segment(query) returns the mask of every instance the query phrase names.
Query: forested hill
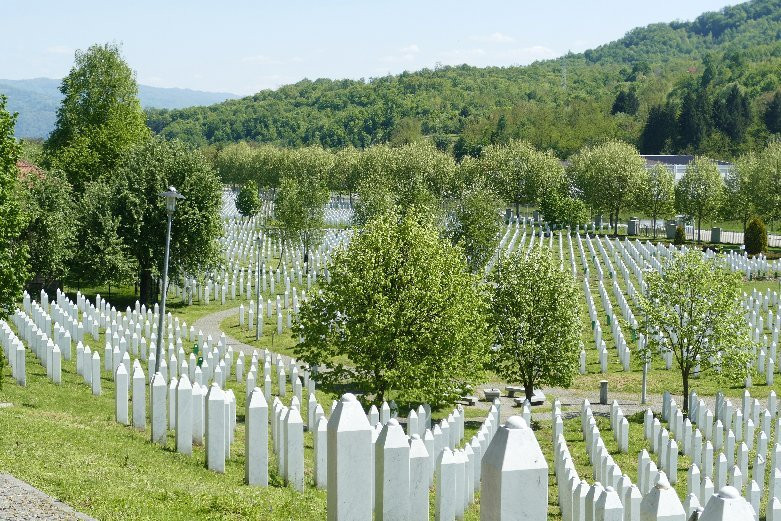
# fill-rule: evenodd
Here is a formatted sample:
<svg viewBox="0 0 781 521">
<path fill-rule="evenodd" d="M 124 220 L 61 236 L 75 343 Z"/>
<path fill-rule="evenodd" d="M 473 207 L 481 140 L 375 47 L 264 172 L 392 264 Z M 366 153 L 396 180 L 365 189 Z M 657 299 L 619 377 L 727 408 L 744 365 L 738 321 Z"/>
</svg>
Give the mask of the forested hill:
<svg viewBox="0 0 781 521">
<path fill-rule="evenodd" d="M 636 143 L 645 152 L 699 152 L 728 157 L 765 144 L 772 134 L 781 132 L 781 0 L 755 0 L 714 12 L 705 13 L 693 21 L 656 24 L 632 30 L 623 38 L 580 54 L 574 54 L 521 67 L 441 67 L 362 81 L 321 79 L 304 81 L 211 106 L 148 111 L 148 123 L 155 132 L 201 145 L 243 141 L 265 142 L 288 146 L 318 144 L 328 147 L 363 147 L 380 142 L 403 143 L 425 138 L 459 156 L 478 153 L 483 145 L 522 137 L 540 148 L 551 148 L 563 158 L 584 145 L 612 137 Z"/>
</svg>

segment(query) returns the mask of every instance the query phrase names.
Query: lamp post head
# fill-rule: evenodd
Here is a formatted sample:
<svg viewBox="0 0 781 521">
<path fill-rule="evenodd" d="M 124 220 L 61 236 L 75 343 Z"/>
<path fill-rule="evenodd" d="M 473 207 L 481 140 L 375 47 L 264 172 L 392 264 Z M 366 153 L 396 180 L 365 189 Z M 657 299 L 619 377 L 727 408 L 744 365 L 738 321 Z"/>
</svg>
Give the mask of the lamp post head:
<svg viewBox="0 0 781 521">
<path fill-rule="evenodd" d="M 166 200 L 166 208 L 168 213 L 171 214 L 175 211 L 176 207 L 177 200 L 186 198 L 183 195 L 177 191 L 175 187 L 170 186 L 168 190 L 159 194 L 160 197 L 164 197 Z"/>
</svg>

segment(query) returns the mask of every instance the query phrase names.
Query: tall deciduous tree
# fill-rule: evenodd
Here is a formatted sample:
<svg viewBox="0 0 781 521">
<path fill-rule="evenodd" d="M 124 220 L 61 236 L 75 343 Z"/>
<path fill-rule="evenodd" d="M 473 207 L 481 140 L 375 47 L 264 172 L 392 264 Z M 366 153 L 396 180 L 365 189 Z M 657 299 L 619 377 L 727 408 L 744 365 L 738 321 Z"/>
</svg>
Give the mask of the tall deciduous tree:
<svg viewBox="0 0 781 521">
<path fill-rule="evenodd" d="M 760 200 L 760 213 L 765 216 L 767 220 L 778 220 L 781 216 L 781 142 L 773 142 L 758 154 L 758 166 L 760 170 L 761 186 L 759 194 Z"/>
<path fill-rule="evenodd" d="M 138 271 L 129 251 L 119 234 L 120 217 L 116 215 L 111 200 L 110 188 L 106 179 L 100 179 L 87 184 L 76 208 L 76 216 L 78 223 L 75 235 L 75 242 L 78 246 L 73 249 L 68 263 L 67 280 L 76 287 L 93 286 L 119 285 L 132 282 Z"/>
<path fill-rule="evenodd" d="M 647 170 L 643 179 L 638 188 L 636 205 L 647 213 L 651 214 L 653 225 L 653 232 L 655 238 L 657 234 L 656 226 L 658 217 L 670 214 L 674 211 L 675 181 L 673 173 L 663 165 L 658 164 Z"/>
<path fill-rule="evenodd" d="M 20 153 L 20 147 L 14 137 L 16 114 L 11 114 L 5 110 L 7 97 L 0 95 L 0 318 L 7 316 L 16 302 L 20 300 L 27 273 L 28 250 L 21 237 L 24 223 L 20 202 L 20 195 L 17 176 L 18 172 L 16 164 Z"/>
<path fill-rule="evenodd" d="M 30 251 L 30 267 L 33 276 L 47 288 L 65 277 L 68 263 L 76 247 L 74 240 L 77 226 L 76 213 L 72 197 L 72 190 L 63 173 L 57 170 L 46 172 L 32 172 L 24 177 L 23 184 L 25 191 L 25 204 L 28 217 L 24 233 L 24 237 Z"/>
<path fill-rule="evenodd" d="M 119 47 L 114 44 L 92 45 L 87 51 L 77 51 L 73 68 L 63 80 L 60 89 L 64 97 L 57 114 L 56 126 L 45 145 L 46 158 L 50 167 L 62 169 L 77 193 L 83 193 L 86 183 L 111 172 L 125 152 L 148 136 L 144 113 L 139 102 L 135 75 L 122 58 Z"/>
<path fill-rule="evenodd" d="M 713 218 L 720 209 L 724 190 L 724 181 L 715 163 L 706 157 L 698 156 L 690 162 L 683 176 L 676 186 L 675 197 L 677 210 L 693 217 L 696 221 L 698 232 L 698 241 L 701 241 L 701 228 L 703 220 Z"/>
<path fill-rule="evenodd" d="M 469 273 L 462 250 L 440 236 L 438 229 L 426 218 L 389 212 L 371 221 L 361 232 L 356 234 L 345 249 L 335 253 L 330 268 L 330 279 L 302 306 L 298 324 L 303 341 L 294 348 L 297 357 L 311 365 L 328 365 L 328 370 L 319 372 L 318 381 L 328 384 L 346 383 L 365 394 L 368 400 L 379 402 L 391 398 L 408 402 L 449 403 L 460 395 L 466 384 L 474 382 L 480 372 L 491 337 L 487 322 L 487 305 L 478 277 Z"/>
<path fill-rule="evenodd" d="M 545 197 L 550 191 L 558 189 L 564 180 L 564 169 L 560 161 L 550 152 L 541 152 L 525 141 L 510 141 L 507 145 L 492 145 L 485 148 L 482 153 L 480 160 L 480 167 L 485 173 L 485 177 L 491 180 L 500 189 L 500 193 L 507 202 L 515 206 L 516 214 L 520 214 L 520 205 L 541 204 L 541 199 Z"/>
<path fill-rule="evenodd" d="M 769 131 L 773 133 L 781 133 L 781 91 L 777 91 L 768 105 L 764 113 L 764 121 Z"/>
<path fill-rule="evenodd" d="M 672 351 L 682 379 L 684 410 L 689 410 L 689 380 L 698 364 L 703 372 L 713 372 L 732 383 L 743 381 L 748 374 L 748 365 L 752 352 L 752 345 L 742 303 L 741 274 L 719 267 L 713 259 L 707 259 L 698 251 L 689 251 L 684 254 L 675 254 L 665 265 L 661 271 L 651 271 L 646 274 L 647 293 L 641 301 L 641 308 L 645 317 L 644 330 L 646 338 L 645 347 L 647 357 L 654 353 Z"/>
<path fill-rule="evenodd" d="M 248 181 L 242 186 L 237 195 L 236 200 L 236 207 L 241 215 L 250 217 L 256 215 L 261 209 L 261 201 L 259 197 L 257 184 L 253 181 Z"/>
<path fill-rule="evenodd" d="M 723 212 L 728 217 L 740 221 L 745 233 L 748 220 L 759 212 L 762 205 L 761 201 L 764 195 L 762 172 L 758 158 L 755 154 L 749 153 L 740 157 L 725 176 L 725 196 L 723 200 Z"/>
<path fill-rule="evenodd" d="M 491 275 L 494 290 L 491 305 L 490 321 L 496 332 L 496 346 L 492 354 L 491 367 L 501 376 L 511 382 L 520 382 L 524 386 L 526 398 L 531 401 L 535 386 L 546 385 L 568 386 L 577 372 L 581 326 L 577 289 L 571 276 L 561 268 L 558 260 L 553 258 L 549 251 L 535 248 L 528 254 L 517 252 L 503 258 Z"/>
<path fill-rule="evenodd" d="M 323 233 L 324 221 L 324 207 L 330 196 L 327 188 L 317 177 L 287 176 L 282 179 L 276 195 L 274 210 L 274 219 L 282 232 L 283 244 L 289 242 L 299 242 L 303 245 L 305 253 L 309 253 L 319 242 Z"/>
<path fill-rule="evenodd" d="M 218 257 L 217 239 L 222 230 L 219 214 L 222 189 L 216 173 L 201 154 L 183 143 L 154 138 L 134 147 L 123 159 L 110 178 L 110 205 L 119 221 L 118 234 L 138 269 L 141 301 L 148 304 L 151 299 L 153 278 L 161 273 L 165 247 L 167 214 L 164 199 L 158 195 L 172 185 L 186 198 L 177 204 L 172 225 L 169 271 L 171 281 L 180 275 L 199 273 L 214 266 Z"/>
<path fill-rule="evenodd" d="M 448 221 L 448 232 L 454 244 L 462 244 L 470 268 L 474 273 L 484 266 L 494 251 L 500 227 L 499 202 L 498 197 L 481 183 L 464 189 Z"/>
<path fill-rule="evenodd" d="M 576 184 L 580 190 L 586 203 L 590 205 L 594 212 L 608 211 L 614 228 L 614 233 L 618 234 L 618 222 L 621 211 L 627 209 L 634 201 L 646 173 L 645 163 L 634 146 L 620 141 L 609 141 L 604 144 L 592 147 L 586 147 L 572 157 L 571 166 Z"/>
</svg>

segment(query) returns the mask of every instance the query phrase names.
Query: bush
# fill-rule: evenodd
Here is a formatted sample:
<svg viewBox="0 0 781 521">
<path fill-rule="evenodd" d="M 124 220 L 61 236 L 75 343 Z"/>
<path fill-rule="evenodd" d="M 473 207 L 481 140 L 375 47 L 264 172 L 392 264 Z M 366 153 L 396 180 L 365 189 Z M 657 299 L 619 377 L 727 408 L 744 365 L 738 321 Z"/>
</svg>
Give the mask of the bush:
<svg viewBox="0 0 781 521">
<path fill-rule="evenodd" d="M 682 245 L 686 243 L 686 239 L 684 227 L 680 225 L 676 227 L 676 231 L 675 236 L 673 242 L 674 245 Z"/>
<path fill-rule="evenodd" d="M 236 206 L 241 215 L 246 216 L 254 216 L 261 210 L 261 202 L 258 193 L 258 185 L 253 181 L 249 181 L 242 186 L 236 198 Z"/>
<path fill-rule="evenodd" d="M 765 225 L 761 218 L 757 217 L 753 217 L 749 222 L 746 229 L 744 240 L 746 252 L 750 255 L 756 255 L 767 251 L 768 238 L 767 237 L 767 230 Z"/>
</svg>

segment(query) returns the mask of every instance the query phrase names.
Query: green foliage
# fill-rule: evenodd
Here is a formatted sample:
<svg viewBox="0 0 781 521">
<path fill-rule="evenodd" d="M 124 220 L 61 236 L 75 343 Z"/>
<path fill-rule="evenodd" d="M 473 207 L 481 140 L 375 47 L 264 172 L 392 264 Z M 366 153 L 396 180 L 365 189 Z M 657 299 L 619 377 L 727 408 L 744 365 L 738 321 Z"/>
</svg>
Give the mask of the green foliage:
<svg viewBox="0 0 781 521">
<path fill-rule="evenodd" d="M 589 218 L 588 211 L 583 201 L 565 193 L 555 192 L 549 192 L 541 202 L 540 207 L 546 222 L 563 227 L 570 227 L 571 230 L 575 230 L 581 225 L 587 223 Z"/>
<path fill-rule="evenodd" d="M 714 218 L 721 207 L 724 190 L 724 181 L 715 163 L 706 157 L 698 156 L 690 162 L 683 176 L 676 186 L 675 193 L 675 205 L 678 211 L 686 214 L 696 219 L 698 234 L 698 242 L 700 239 L 701 226 L 703 219 Z"/>
<path fill-rule="evenodd" d="M 250 217 L 256 215 L 261 209 L 262 204 L 258 194 L 258 185 L 253 181 L 248 181 L 242 186 L 237 195 L 236 200 L 236 206 L 241 215 Z"/>
<path fill-rule="evenodd" d="M 74 248 L 68 266 L 68 281 L 75 287 L 117 285 L 130 282 L 137 272 L 137 267 L 131 260 L 129 251 L 119 235 L 121 217 L 114 214 L 112 207 L 108 202 L 111 196 L 110 188 L 106 180 L 98 180 L 87 184 L 77 207 L 78 225 L 76 229 L 75 240 L 78 247 Z"/>
<path fill-rule="evenodd" d="M 781 91 L 777 91 L 768 105 L 764 113 L 764 121 L 769 131 L 773 133 L 781 133 Z"/>
<path fill-rule="evenodd" d="M 751 216 L 757 214 L 761 206 L 764 195 L 764 183 L 762 177 L 762 171 L 758 157 L 752 153 L 742 155 L 725 176 L 725 195 L 723 202 L 722 212 L 726 217 L 740 221 L 745 231 L 746 224 Z"/>
<path fill-rule="evenodd" d="M 14 138 L 14 127 L 16 116 L 5 111 L 6 97 L 0 94 L 0 318 L 6 317 L 21 298 L 23 286 L 26 280 L 28 254 L 27 247 L 21 237 L 24 225 L 24 220 L 21 208 L 18 181 L 18 172 L 16 164 L 20 153 L 20 146 Z"/>
<path fill-rule="evenodd" d="M 441 237 L 435 225 L 410 213 L 403 215 L 391 212 L 372 220 L 360 233 L 355 234 L 346 249 L 336 252 L 329 269 L 330 279 L 302 305 L 297 325 L 304 340 L 294 348 L 297 358 L 312 365 L 328 365 L 328 370 L 317 373 L 317 380 L 326 386 L 346 383 L 363 394 L 365 400 L 377 403 L 392 397 L 397 401 L 412 403 L 428 402 L 435 405 L 453 402 L 480 373 L 491 333 L 486 320 L 487 304 L 477 276 L 469 274 L 462 250 Z"/>
<path fill-rule="evenodd" d="M 274 218 L 281 228 L 284 239 L 302 243 L 305 252 L 309 252 L 315 248 L 321 239 L 324 225 L 324 206 L 328 201 L 330 193 L 319 178 L 308 176 L 286 176 L 282 180 L 276 195 L 274 210 Z"/>
<path fill-rule="evenodd" d="M 72 188 L 61 171 L 49 171 L 38 174 L 34 173 L 25 176 L 23 184 L 26 193 L 25 204 L 27 216 L 27 224 L 23 235 L 30 253 L 30 266 L 32 275 L 48 289 L 53 282 L 62 280 L 66 274 L 67 266 L 76 248 L 75 237 L 77 224 L 76 219 L 76 210 L 72 196 Z"/>
<path fill-rule="evenodd" d="M 503 198 L 510 204 L 514 204 L 518 214 L 520 205 L 539 204 L 549 193 L 560 189 L 564 182 L 564 169 L 560 161 L 550 152 L 540 152 L 527 142 L 515 140 L 505 145 L 492 145 L 485 148 L 482 153 L 479 164 L 483 176 L 497 186 Z"/>
<path fill-rule="evenodd" d="M 654 236 L 656 236 L 656 230 L 657 218 L 668 215 L 674 211 L 674 197 L 675 181 L 673 173 L 663 165 L 657 164 L 646 171 L 636 193 L 636 201 L 635 206 L 651 216 L 653 222 Z"/>
<path fill-rule="evenodd" d="M 646 340 L 645 350 L 648 357 L 656 353 L 672 351 L 683 382 L 684 410 L 688 410 L 689 379 L 698 363 L 703 372 L 715 373 L 726 381 L 734 383 L 744 381 L 748 373 L 753 348 L 743 310 L 741 274 L 719 267 L 713 259 L 707 259 L 698 251 L 690 251 L 684 254 L 677 254 L 668 260 L 661 272 L 649 272 L 645 277 L 647 293 L 640 302 L 645 320 L 643 327 Z"/>
<path fill-rule="evenodd" d="M 676 111 L 675 107 L 668 103 L 664 105 L 654 105 L 650 109 L 639 140 L 639 147 L 642 153 L 647 154 L 657 154 L 672 151 L 677 134 Z"/>
<path fill-rule="evenodd" d="M 150 302 L 152 275 L 161 273 L 164 258 L 167 216 L 164 199 L 158 195 L 172 185 L 186 198 L 178 202 L 172 223 L 169 271 L 170 280 L 183 275 L 200 273 L 216 265 L 220 256 L 216 240 L 222 232 L 220 217 L 222 187 L 216 173 L 201 154 L 182 143 L 153 138 L 145 141 L 130 150 L 120 162 L 108 182 L 108 198 L 103 203 L 111 206 L 112 214 L 119 222 L 117 233 L 140 275 L 140 300 L 145 303 Z"/>
<path fill-rule="evenodd" d="M 490 278 L 494 288 L 491 304 L 490 322 L 496 333 L 496 345 L 491 356 L 491 368 L 509 382 L 523 384 L 527 400 L 531 400 L 535 388 L 543 385 L 568 387 L 578 369 L 581 324 L 579 311 L 578 292 L 572 277 L 560 267 L 560 263 L 549 251 L 536 248 L 527 254 L 518 251 L 502 258 Z"/>
<path fill-rule="evenodd" d="M 759 181 L 759 212 L 767 220 L 778 220 L 781 216 L 781 142 L 775 141 L 766 146 L 758 155 Z"/>
<path fill-rule="evenodd" d="M 499 201 L 494 193 L 483 185 L 479 184 L 465 189 L 460 196 L 450 218 L 447 232 L 453 243 L 462 245 L 470 270 L 476 272 L 483 267 L 494 252 L 500 228 L 501 217 L 498 212 Z"/>
<path fill-rule="evenodd" d="M 614 225 L 614 233 L 617 234 L 618 218 L 621 212 L 632 204 L 646 174 L 645 163 L 634 146 L 618 141 L 610 141 L 594 147 L 586 147 L 571 158 L 570 168 L 576 183 L 585 203 L 590 206 L 593 213 L 609 212 Z"/>
<path fill-rule="evenodd" d="M 630 89 L 627 91 L 621 90 L 614 101 L 611 111 L 611 114 L 624 113 L 630 115 L 634 115 L 637 113 L 639 106 L 639 100 L 634 89 Z"/>
<path fill-rule="evenodd" d="M 746 251 L 749 255 L 755 255 L 766 252 L 768 243 L 767 230 L 765 225 L 761 218 L 755 217 L 748 222 L 744 236 L 744 240 Z"/>
<path fill-rule="evenodd" d="M 679 246 L 684 245 L 686 242 L 685 228 L 681 225 L 676 226 L 675 235 L 673 241 L 673 245 Z"/>
<path fill-rule="evenodd" d="M 364 148 L 380 143 L 407 144 L 424 140 L 434 142 L 440 150 L 451 150 L 458 161 L 467 156 L 478 157 L 487 146 L 522 138 L 541 150 L 551 149 L 562 158 L 609 138 L 635 143 L 646 153 L 679 152 L 737 155 L 761 144 L 771 124 L 763 125 L 768 93 L 778 90 L 781 65 L 781 41 L 778 36 L 781 7 L 776 0 L 755 0 L 726 8 L 718 13 L 705 13 L 692 22 L 657 23 L 629 31 L 624 37 L 585 52 L 537 62 L 523 67 L 439 67 L 363 80 L 307 80 L 216 105 L 175 110 L 150 111 L 149 124 L 155 132 L 199 144 L 249 141 L 293 147 L 315 144 L 330 148 Z M 722 135 L 733 136 L 739 141 L 725 149 L 715 148 L 714 141 Z M 645 107 L 664 107 L 664 113 L 651 109 Z"/>
<path fill-rule="evenodd" d="M 73 68 L 63 80 L 60 90 L 65 97 L 58 111 L 56 126 L 45 144 L 45 154 L 48 165 L 65 172 L 76 193 L 82 193 L 87 183 L 111 172 L 125 152 L 148 136 L 145 118 L 138 97 L 138 88 L 133 73 L 121 56 L 119 47 L 114 44 L 92 45 L 87 51 L 77 51 Z"/>
</svg>

